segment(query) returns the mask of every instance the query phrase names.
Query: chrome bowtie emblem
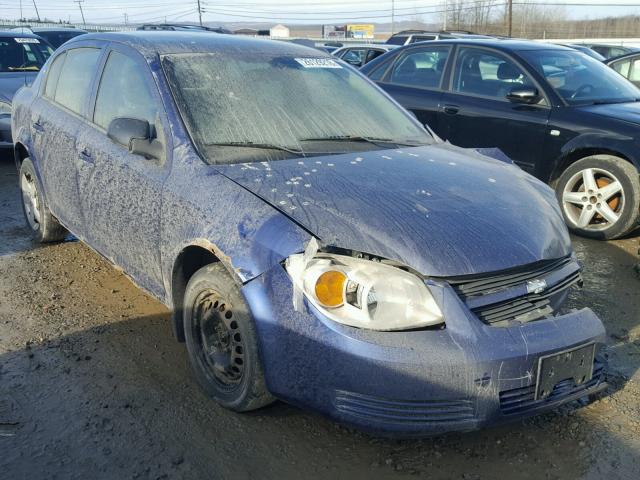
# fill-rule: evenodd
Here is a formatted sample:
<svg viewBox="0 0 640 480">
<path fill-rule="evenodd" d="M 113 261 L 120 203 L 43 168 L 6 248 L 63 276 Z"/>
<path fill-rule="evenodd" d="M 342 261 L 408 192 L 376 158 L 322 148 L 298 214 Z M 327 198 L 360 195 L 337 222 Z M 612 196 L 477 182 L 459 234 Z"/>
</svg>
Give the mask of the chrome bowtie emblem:
<svg viewBox="0 0 640 480">
<path fill-rule="evenodd" d="M 534 279 L 536 280 L 527 281 L 526 288 L 527 286 L 527 293 L 533 293 L 537 294 L 541 293 L 547 288 L 547 284 L 545 280 L 541 279 Z"/>
</svg>

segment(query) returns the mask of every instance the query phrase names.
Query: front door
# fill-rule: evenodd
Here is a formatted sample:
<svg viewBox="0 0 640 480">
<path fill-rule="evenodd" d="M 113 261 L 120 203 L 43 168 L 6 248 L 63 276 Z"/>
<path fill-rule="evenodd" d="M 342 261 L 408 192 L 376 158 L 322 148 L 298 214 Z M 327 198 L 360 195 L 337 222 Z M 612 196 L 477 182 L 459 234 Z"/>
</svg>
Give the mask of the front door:
<svg viewBox="0 0 640 480">
<path fill-rule="evenodd" d="M 112 120 L 119 118 L 130 118 L 148 121 L 157 138 L 166 146 L 167 133 L 164 129 L 165 121 L 158 92 L 146 61 L 135 52 L 115 47 L 107 53 L 101 78 L 96 90 L 92 121 L 78 138 L 77 151 L 85 160 L 78 173 L 78 180 L 89 243 L 114 263 L 122 267 L 138 284 L 154 294 L 161 295 L 163 290 L 160 262 L 160 238 L 162 187 L 169 170 L 169 157 L 163 154 L 161 158 L 147 158 L 130 152 L 128 147 L 112 141 L 106 134 Z"/>
<path fill-rule="evenodd" d="M 458 51 L 454 65 L 453 79 L 450 90 L 443 95 L 438 121 L 443 137 L 455 145 L 468 148 L 487 147 L 497 147 L 524 169 L 532 173 L 536 173 L 536 165 L 549 160 L 544 158 L 544 145 L 550 110 L 547 100 L 541 95 L 539 102 L 533 105 L 513 103 L 507 99 L 507 93 L 516 88 L 531 87 L 540 90 L 522 67 L 509 57 L 501 53 L 490 49 L 474 47 L 461 47 Z"/>
</svg>

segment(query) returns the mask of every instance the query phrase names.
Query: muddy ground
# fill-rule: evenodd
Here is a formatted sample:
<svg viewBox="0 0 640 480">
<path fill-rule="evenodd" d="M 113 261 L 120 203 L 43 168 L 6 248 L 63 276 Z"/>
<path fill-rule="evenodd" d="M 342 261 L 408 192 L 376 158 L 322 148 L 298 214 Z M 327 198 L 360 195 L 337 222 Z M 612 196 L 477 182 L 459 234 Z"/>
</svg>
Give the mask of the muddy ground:
<svg viewBox="0 0 640 480">
<path fill-rule="evenodd" d="M 300 478 L 365 479 L 415 476 L 452 479 L 504 479 L 640 478 L 640 280 L 633 267 L 638 261 L 639 236 L 623 241 L 604 243 L 575 238 L 573 243 L 585 268 L 585 289 L 572 293 L 570 302 L 573 307 L 591 306 L 604 320 L 609 336 L 612 387 L 606 396 L 589 405 L 572 405 L 540 417 L 478 432 L 416 441 L 399 441 L 374 438 L 337 425 L 317 415 L 280 403 L 251 414 L 235 414 L 220 408 L 201 392 L 190 373 L 185 347 L 172 339 L 168 310 L 133 286 L 124 276 L 78 241 L 42 247 L 32 244 L 23 223 L 18 197 L 17 176 L 9 159 L 0 159 L 0 479 L 174 478 L 244 478 L 277 479 Z"/>
</svg>

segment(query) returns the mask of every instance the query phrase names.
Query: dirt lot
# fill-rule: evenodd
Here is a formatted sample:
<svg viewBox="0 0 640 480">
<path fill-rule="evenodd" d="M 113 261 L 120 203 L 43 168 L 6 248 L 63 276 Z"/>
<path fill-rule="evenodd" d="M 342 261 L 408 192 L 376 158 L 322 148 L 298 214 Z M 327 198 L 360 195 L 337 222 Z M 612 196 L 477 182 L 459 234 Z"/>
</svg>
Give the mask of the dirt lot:
<svg viewBox="0 0 640 480">
<path fill-rule="evenodd" d="M 609 334 L 612 388 L 605 397 L 587 406 L 573 405 L 531 420 L 474 433 L 416 441 L 398 441 L 372 438 L 335 424 L 319 416 L 279 403 L 255 413 L 240 415 L 223 410 L 202 394 L 190 372 L 184 347 L 172 338 L 168 310 L 133 286 L 123 275 L 78 241 L 43 247 L 33 245 L 23 224 L 13 163 L 5 157 L 0 162 L 0 479 L 32 478 L 267 478 L 385 478 L 417 475 L 432 478 L 475 479 L 512 478 L 533 479 L 612 478 L 640 479 L 640 279 L 632 267 L 637 263 L 638 237 L 619 242 L 601 243 L 574 238 L 574 245 L 585 267 L 585 289 L 572 293 L 571 306 L 591 306 L 604 321 Z"/>
</svg>

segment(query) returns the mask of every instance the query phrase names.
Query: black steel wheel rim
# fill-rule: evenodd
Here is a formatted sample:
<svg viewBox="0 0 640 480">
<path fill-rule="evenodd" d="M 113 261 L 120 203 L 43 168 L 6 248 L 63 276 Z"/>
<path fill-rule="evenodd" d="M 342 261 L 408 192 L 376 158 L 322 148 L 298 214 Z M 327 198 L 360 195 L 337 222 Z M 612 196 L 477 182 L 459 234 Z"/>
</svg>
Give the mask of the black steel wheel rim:
<svg viewBox="0 0 640 480">
<path fill-rule="evenodd" d="M 242 381 L 245 365 L 245 348 L 242 335 L 231 303 L 218 293 L 212 290 L 207 290 L 198 295 L 194 304 L 193 312 L 194 318 L 193 327 L 194 339 L 199 347 L 199 362 L 206 373 L 221 389 L 232 390 Z"/>
</svg>

